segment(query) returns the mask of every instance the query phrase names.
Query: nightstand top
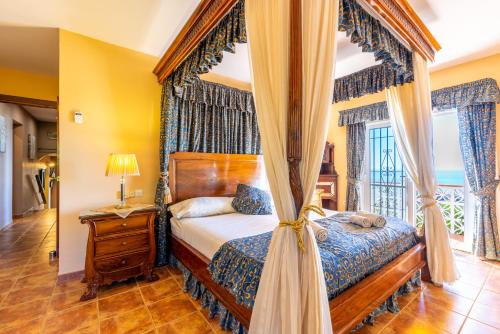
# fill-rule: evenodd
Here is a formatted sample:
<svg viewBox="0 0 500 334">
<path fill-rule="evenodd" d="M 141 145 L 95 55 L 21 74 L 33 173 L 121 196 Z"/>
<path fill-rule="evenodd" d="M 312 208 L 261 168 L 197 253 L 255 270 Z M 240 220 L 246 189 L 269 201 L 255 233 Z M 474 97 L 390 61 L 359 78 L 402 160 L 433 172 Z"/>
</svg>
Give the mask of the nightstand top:
<svg viewBox="0 0 500 334">
<path fill-rule="evenodd" d="M 126 209 L 114 209 L 112 206 L 100 208 L 99 209 L 87 210 L 80 212 L 79 218 L 80 220 L 96 218 L 101 218 L 107 216 L 118 216 L 122 218 L 126 218 L 129 214 L 136 213 L 144 213 L 149 212 L 158 211 L 158 209 L 155 205 L 151 204 L 131 204 L 131 207 Z"/>
</svg>

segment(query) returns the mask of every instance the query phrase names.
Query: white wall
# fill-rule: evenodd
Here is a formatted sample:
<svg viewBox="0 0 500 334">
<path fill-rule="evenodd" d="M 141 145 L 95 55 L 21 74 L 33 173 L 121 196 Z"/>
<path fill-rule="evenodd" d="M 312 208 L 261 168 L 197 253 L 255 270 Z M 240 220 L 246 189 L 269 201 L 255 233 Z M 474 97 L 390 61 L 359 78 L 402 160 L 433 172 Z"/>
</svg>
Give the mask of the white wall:
<svg viewBox="0 0 500 334">
<path fill-rule="evenodd" d="M 8 143 L 7 150 L 8 154 L 0 153 L 1 165 L 0 174 L 7 177 L 0 180 L 0 191 L 2 198 L 0 208 L 2 208 L 0 215 L 2 221 L 0 221 L 0 227 L 12 223 L 12 215 L 22 215 L 38 207 L 35 195 L 28 176 L 37 174 L 36 161 L 28 160 L 28 146 L 27 139 L 29 134 L 36 136 L 36 122 L 31 115 L 18 105 L 2 103 L 0 103 L 0 114 L 6 118 L 8 124 L 8 131 L 10 139 Z"/>
<path fill-rule="evenodd" d="M 0 153 L 0 229 L 12 223 L 12 188 L 13 144 L 13 125 L 12 118 L 9 117 L 10 113 L 7 113 L 5 104 L 0 103 L 0 116 L 3 117 L 6 133 L 6 153 Z"/>
</svg>

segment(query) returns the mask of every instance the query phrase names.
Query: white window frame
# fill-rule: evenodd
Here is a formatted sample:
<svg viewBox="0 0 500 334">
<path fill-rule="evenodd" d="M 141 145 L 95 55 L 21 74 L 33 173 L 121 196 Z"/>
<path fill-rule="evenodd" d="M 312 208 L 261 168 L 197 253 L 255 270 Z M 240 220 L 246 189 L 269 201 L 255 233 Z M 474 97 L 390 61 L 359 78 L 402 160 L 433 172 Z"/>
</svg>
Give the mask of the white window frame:
<svg viewBox="0 0 500 334">
<path fill-rule="evenodd" d="M 390 127 L 391 125 L 389 120 L 383 121 L 366 122 L 365 149 L 365 153 L 364 162 L 362 170 L 361 195 L 360 193 L 361 201 L 361 206 L 362 210 L 369 211 L 371 210 L 371 206 L 370 175 L 369 171 L 370 161 L 370 138 L 369 134 L 371 129 L 383 127 Z M 410 178 L 407 175 L 406 179 L 407 183 L 407 198 L 406 196 L 407 204 L 407 221 L 414 226 L 416 222 L 416 206 L 414 186 Z"/>
</svg>

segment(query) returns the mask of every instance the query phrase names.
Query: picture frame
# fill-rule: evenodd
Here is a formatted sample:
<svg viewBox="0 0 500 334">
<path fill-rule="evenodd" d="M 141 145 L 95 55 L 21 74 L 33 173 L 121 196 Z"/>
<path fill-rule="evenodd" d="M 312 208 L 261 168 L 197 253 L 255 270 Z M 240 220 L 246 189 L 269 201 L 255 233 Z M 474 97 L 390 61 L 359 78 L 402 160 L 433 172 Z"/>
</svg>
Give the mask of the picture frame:
<svg viewBox="0 0 500 334">
<path fill-rule="evenodd" d="M 0 115 L 0 153 L 4 153 L 6 152 L 7 140 L 7 136 L 6 121 L 4 116 Z"/>
</svg>

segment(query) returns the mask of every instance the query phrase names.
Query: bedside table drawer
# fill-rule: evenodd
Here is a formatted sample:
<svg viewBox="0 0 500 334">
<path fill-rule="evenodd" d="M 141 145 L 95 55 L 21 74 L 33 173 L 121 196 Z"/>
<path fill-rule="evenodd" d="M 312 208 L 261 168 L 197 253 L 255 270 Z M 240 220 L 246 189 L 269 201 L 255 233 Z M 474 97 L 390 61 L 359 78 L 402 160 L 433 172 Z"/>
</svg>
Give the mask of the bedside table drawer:
<svg viewBox="0 0 500 334">
<path fill-rule="evenodd" d="M 102 273 L 108 273 L 127 269 L 128 268 L 139 267 L 143 265 L 147 261 L 148 255 L 147 251 L 144 252 L 136 253 L 120 256 L 103 259 L 97 260 L 95 262 L 95 266 L 96 270 Z"/>
<path fill-rule="evenodd" d="M 149 233 L 144 233 L 123 237 L 113 238 L 96 241 L 95 246 L 96 257 L 100 257 L 112 254 L 116 254 L 133 250 L 137 250 L 147 248 L 149 247 Z"/>
<path fill-rule="evenodd" d="M 107 234 L 119 233 L 137 229 L 146 229 L 148 226 L 148 221 L 149 217 L 144 215 L 138 216 L 132 216 L 125 219 L 117 219 L 102 221 L 96 223 L 96 235 L 101 236 Z"/>
</svg>

